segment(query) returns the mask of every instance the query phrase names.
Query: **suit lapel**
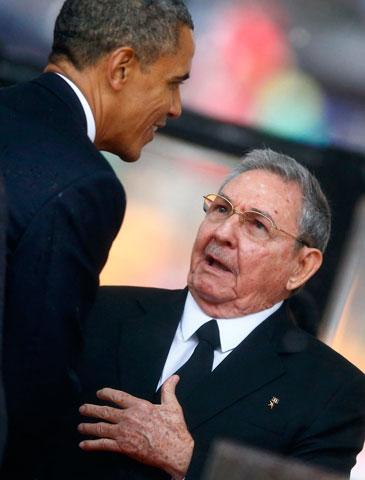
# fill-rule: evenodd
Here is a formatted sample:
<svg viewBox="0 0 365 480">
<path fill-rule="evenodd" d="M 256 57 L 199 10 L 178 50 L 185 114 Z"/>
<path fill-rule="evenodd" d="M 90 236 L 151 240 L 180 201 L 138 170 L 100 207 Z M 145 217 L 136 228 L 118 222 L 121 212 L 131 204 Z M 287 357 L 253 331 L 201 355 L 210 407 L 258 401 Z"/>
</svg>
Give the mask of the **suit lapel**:
<svg viewBox="0 0 365 480">
<path fill-rule="evenodd" d="M 127 319 L 121 332 L 119 358 L 119 376 L 122 389 L 138 397 L 152 401 L 174 336 L 183 311 L 187 290 L 171 291 L 165 290 L 160 296 L 154 295 L 153 300 L 139 299 L 141 313 Z"/>
<path fill-rule="evenodd" d="M 279 352 L 293 352 L 298 350 L 297 344 L 285 343 L 285 338 L 293 338 L 292 332 L 299 333 L 296 328 L 287 317 L 284 306 L 277 312 L 266 320 L 249 335 L 212 373 L 183 403 L 182 407 L 189 430 L 192 430 L 203 422 L 207 420 L 238 400 L 246 396 L 285 373 L 285 369 L 281 360 Z"/>
</svg>

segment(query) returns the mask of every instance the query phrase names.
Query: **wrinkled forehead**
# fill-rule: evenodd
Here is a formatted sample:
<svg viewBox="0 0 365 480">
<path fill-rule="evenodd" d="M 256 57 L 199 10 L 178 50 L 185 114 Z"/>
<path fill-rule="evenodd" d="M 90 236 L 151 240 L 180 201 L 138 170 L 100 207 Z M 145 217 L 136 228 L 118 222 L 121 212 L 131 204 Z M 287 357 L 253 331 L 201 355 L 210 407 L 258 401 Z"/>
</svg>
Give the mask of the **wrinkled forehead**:
<svg viewBox="0 0 365 480">
<path fill-rule="evenodd" d="M 222 189 L 221 193 L 229 199 L 235 207 L 241 210 L 257 210 L 268 214 L 277 222 L 297 225 L 301 215 L 302 203 L 302 191 L 300 185 L 296 183 L 285 181 L 283 178 L 276 174 L 262 170 L 250 170 L 239 175 L 230 180 Z"/>
</svg>

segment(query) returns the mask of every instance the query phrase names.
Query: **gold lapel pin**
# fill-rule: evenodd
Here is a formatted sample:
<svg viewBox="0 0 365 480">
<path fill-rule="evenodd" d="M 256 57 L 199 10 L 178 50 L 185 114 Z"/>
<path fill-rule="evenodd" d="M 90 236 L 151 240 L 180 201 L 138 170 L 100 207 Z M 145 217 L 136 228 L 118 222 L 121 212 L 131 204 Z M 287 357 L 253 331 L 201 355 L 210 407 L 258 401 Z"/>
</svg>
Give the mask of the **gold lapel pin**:
<svg viewBox="0 0 365 480">
<path fill-rule="evenodd" d="M 273 396 L 268 404 L 268 407 L 269 405 L 270 409 L 273 409 L 275 405 L 277 405 L 279 402 L 279 398 L 278 398 L 274 396 Z"/>
</svg>

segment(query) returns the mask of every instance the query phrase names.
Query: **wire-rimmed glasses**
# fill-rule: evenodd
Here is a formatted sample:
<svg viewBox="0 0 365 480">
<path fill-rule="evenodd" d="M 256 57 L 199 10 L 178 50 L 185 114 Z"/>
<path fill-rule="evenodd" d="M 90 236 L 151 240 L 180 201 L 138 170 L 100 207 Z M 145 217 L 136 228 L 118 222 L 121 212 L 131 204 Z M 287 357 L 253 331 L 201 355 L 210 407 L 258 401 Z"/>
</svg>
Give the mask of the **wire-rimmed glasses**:
<svg viewBox="0 0 365 480">
<path fill-rule="evenodd" d="M 234 214 L 239 215 L 240 221 L 246 232 L 249 236 L 257 239 L 268 240 L 272 237 L 272 230 L 276 230 L 289 236 L 305 246 L 309 247 L 309 244 L 305 241 L 291 234 L 276 226 L 270 218 L 264 214 L 254 210 L 249 210 L 242 212 L 234 207 L 232 203 L 228 199 L 221 195 L 217 194 L 208 194 L 203 197 L 204 201 L 203 208 L 209 221 L 218 223 L 223 221 Z"/>
</svg>

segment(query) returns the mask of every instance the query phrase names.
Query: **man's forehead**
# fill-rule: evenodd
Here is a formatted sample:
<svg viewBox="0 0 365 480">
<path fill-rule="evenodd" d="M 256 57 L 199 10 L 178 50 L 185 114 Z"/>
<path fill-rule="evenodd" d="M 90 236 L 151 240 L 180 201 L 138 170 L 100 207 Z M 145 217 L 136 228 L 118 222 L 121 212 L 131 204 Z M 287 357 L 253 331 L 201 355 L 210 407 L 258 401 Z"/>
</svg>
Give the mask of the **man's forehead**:
<svg viewBox="0 0 365 480">
<path fill-rule="evenodd" d="M 161 56 L 154 65 L 155 68 L 160 68 L 165 73 L 167 81 L 172 82 L 180 83 L 183 81 L 188 79 L 190 75 L 190 71 L 195 49 L 194 41 L 192 31 L 185 26 L 181 28 L 179 45 L 177 50 L 172 53 L 171 52 Z"/>
<path fill-rule="evenodd" d="M 282 182 L 282 179 L 277 175 L 267 171 L 263 170 L 255 169 L 257 170 L 250 170 L 239 174 L 234 177 L 224 186 L 223 190 L 229 190 L 237 194 L 246 192 L 242 188 L 243 184 L 247 188 L 255 188 L 259 187 L 267 189 L 267 188 L 271 188 L 279 182 Z"/>
<path fill-rule="evenodd" d="M 287 182 L 280 176 L 272 172 L 257 169 L 241 173 L 229 181 L 220 192 L 232 202 L 236 204 L 244 203 L 243 207 L 247 209 L 253 209 L 264 210 L 274 215 L 279 213 L 279 211 L 288 210 L 294 214 L 301 209 L 302 199 L 302 194 L 300 186 L 293 182 Z"/>
<path fill-rule="evenodd" d="M 240 193 L 244 194 L 248 190 L 258 191 L 258 193 L 263 192 L 272 192 L 276 191 L 279 195 L 285 196 L 285 191 L 281 190 L 284 185 L 296 189 L 300 187 L 297 184 L 287 181 L 277 174 L 272 172 L 260 169 L 255 169 L 244 172 L 234 177 L 224 186 L 222 191 L 228 190 L 239 195 Z"/>
<path fill-rule="evenodd" d="M 182 76 L 190 72 L 190 68 L 192 59 L 195 53 L 195 43 L 194 38 L 193 31 L 186 26 L 181 26 L 180 31 L 178 49 L 174 55 L 176 60 L 180 62 L 183 67 L 186 71 L 180 73 Z"/>
</svg>

